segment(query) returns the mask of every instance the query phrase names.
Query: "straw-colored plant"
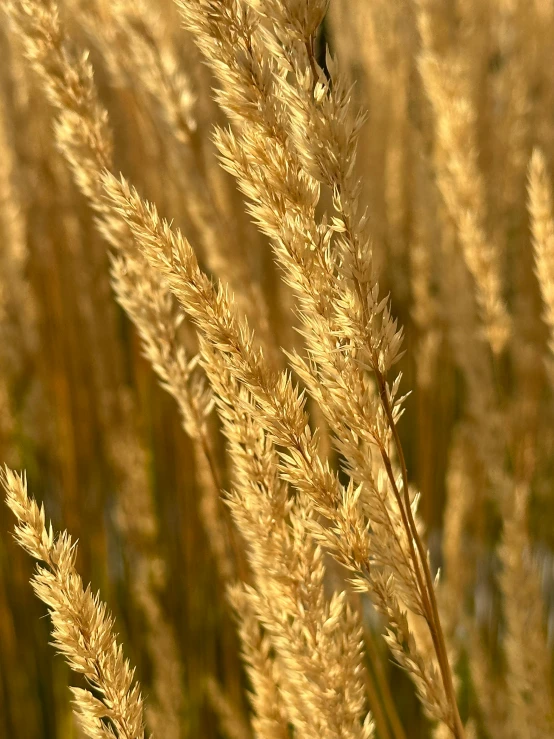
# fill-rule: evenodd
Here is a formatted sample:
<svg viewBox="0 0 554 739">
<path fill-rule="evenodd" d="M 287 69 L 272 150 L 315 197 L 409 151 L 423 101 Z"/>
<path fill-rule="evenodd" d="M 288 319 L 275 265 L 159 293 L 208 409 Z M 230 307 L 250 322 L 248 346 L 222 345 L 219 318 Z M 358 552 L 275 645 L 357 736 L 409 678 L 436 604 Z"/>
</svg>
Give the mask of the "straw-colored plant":
<svg viewBox="0 0 554 739">
<path fill-rule="evenodd" d="M 45 495 L 84 542 L 84 571 L 100 581 L 119 616 L 147 696 L 145 709 L 103 603 L 82 586 L 69 533 L 55 538 L 40 507 L 27 497 L 25 478 L 6 468 L 2 478 L 21 546 L 43 563 L 33 583 L 50 610 L 55 644 L 91 689 L 73 688 L 75 714 L 85 735 L 137 739 L 147 730 L 169 739 L 217 735 L 263 739 L 451 737 L 545 738 L 554 734 L 551 652 L 546 608 L 551 599 L 552 499 L 554 298 L 553 117 L 554 11 L 548 3 L 513 0 L 370 0 L 92 0 L 7 0 L 0 49 L 8 61 L 0 72 L 0 235 L 4 242 L 0 288 L 2 448 L 45 484 Z M 19 640 L 13 580 L 0 559 L 0 635 Z M 65 708 L 57 729 L 40 730 L 39 710 L 26 729 L 11 696 L 5 725 L 12 736 L 58 736 L 73 729 Z M 55 418 L 55 432 L 31 435 L 32 410 Z M 108 292 L 108 285 L 136 330 L 144 363 Z M 24 689 L 30 698 L 43 679 L 20 666 Z M 148 364 L 178 407 L 175 411 L 152 383 Z M 47 459 L 65 492 L 40 471 Z M 390 656 L 408 677 L 391 671 Z M 13 669 L 13 648 L 3 663 Z"/>
</svg>

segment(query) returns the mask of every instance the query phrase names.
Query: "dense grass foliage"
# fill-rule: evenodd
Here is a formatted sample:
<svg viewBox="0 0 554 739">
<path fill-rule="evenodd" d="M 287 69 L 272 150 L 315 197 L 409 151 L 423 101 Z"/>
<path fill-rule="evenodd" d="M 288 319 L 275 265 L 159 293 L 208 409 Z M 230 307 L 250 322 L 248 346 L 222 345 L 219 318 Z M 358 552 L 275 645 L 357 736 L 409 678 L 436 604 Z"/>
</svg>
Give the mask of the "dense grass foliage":
<svg viewBox="0 0 554 739">
<path fill-rule="evenodd" d="M 471 739 L 545 739 L 554 735 L 552 679 L 554 379 L 554 5 L 548 0 L 8 0 L 0 8 L 0 448 L 6 503 L 0 515 L 0 732 L 15 739 L 227 737 L 231 739 Z M 22 549 L 38 562 L 34 575 Z"/>
</svg>

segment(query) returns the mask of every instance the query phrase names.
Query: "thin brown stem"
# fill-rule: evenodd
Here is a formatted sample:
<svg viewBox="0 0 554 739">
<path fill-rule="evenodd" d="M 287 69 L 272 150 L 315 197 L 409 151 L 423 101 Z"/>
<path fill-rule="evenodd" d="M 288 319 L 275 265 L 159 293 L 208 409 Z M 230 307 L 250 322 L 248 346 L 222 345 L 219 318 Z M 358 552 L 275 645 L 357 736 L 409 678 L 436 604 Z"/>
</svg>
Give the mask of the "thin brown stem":
<svg viewBox="0 0 554 739">
<path fill-rule="evenodd" d="M 452 716 L 452 729 L 457 739 L 462 739 L 465 735 L 458 709 L 454 686 L 443 633 L 440 621 L 434 587 L 427 556 L 413 517 L 409 495 L 407 467 L 403 450 L 397 427 L 395 423 L 385 378 L 381 372 L 375 371 L 382 403 L 392 434 L 402 475 L 405 513 L 403 520 L 407 517 L 408 525 L 407 531 L 410 541 L 410 548 L 413 553 L 415 567 L 416 559 L 413 545 L 414 541 L 425 578 L 427 594 L 423 601 L 430 607 L 427 621 L 436 651 L 442 678 L 447 698 L 451 708 Z M 392 468 L 389 461 L 387 469 L 391 478 Z M 392 474 L 391 482 L 395 478 Z M 397 487 L 395 482 L 392 487 Z"/>
<path fill-rule="evenodd" d="M 391 405 L 385 377 L 378 367 L 378 362 L 374 361 L 375 372 L 380 398 L 393 438 L 401 470 L 403 489 L 403 497 L 398 489 L 391 461 L 385 448 L 380 444 L 380 451 L 400 512 L 407 535 L 409 548 L 422 601 L 422 605 L 437 657 L 445 692 L 451 711 L 452 729 L 457 739 L 461 739 L 465 736 L 459 713 L 443 632 L 440 622 L 432 578 L 426 554 L 413 517 L 409 493 L 407 466 Z M 348 239 L 353 246 L 357 241 L 349 214 L 344 211 L 343 215 Z M 365 313 L 366 305 L 359 279 L 354 278 L 355 288 Z M 347 189 L 342 182 L 338 190 L 343 191 Z"/>
</svg>

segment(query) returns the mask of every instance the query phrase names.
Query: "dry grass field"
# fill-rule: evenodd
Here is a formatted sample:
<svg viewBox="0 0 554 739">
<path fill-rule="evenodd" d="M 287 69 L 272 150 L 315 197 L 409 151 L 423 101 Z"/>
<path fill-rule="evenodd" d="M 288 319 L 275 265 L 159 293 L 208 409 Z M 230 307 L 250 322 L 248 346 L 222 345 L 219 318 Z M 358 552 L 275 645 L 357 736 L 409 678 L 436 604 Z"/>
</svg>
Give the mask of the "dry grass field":
<svg viewBox="0 0 554 739">
<path fill-rule="evenodd" d="M 0 482 L 7 505 L 0 504 L 0 737 L 19 739 L 545 739 L 554 736 L 553 649 L 554 611 L 554 0 L 0 0 Z"/>
</svg>

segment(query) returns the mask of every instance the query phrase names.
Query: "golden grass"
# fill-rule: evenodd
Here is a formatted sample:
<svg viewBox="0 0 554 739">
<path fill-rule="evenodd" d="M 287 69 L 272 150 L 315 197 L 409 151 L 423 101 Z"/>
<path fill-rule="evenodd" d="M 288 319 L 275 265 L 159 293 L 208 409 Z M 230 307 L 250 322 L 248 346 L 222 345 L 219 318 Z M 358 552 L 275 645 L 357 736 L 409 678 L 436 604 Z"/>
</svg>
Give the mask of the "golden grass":
<svg viewBox="0 0 554 739">
<path fill-rule="evenodd" d="M 45 628 L 24 589 L 29 573 L 7 536 L 0 541 L 0 730 L 12 737 L 184 737 L 396 739 L 426 737 L 543 739 L 554 734 L 550 605 L 552 589 L 553 314 L 554 12 L 547 2 L 459 0 L 175 0 L 8 0 L 2 8 L 0 91 L 0 365 L 0 450 L 10 466 L 25 467 L 64 533 L 55 536 L 40 506 L 27 496 L 26 478 L 6 467 L 2 478 L 20 546 L 42 563 L 32 583 L 51 615 L 54 643 L 76 674 L 72 717 L 62 666 L 47 653 Z M 146 701 L 115 637 L 106 606 L 84 586 L 76 568 L 95 584 L 115 614 Z M 81 539 L 79 559 L 68 532 Z"/>
</svg>

